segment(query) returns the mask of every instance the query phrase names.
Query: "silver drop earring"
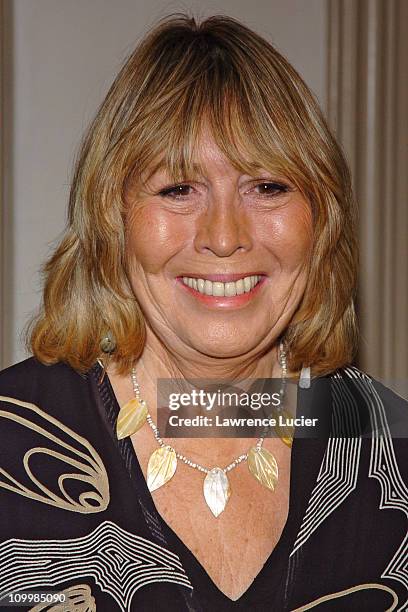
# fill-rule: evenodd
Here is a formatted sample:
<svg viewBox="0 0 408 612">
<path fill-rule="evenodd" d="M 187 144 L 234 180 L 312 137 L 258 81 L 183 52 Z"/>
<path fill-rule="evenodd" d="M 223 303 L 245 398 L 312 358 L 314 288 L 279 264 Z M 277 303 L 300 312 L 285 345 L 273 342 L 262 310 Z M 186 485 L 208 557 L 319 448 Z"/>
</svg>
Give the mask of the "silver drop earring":
<svg viewBox="0 0 408 612">
<path fill-rule="evenodd" d="M 299 383 L 299 387 L 306 389 L 310 388 L 311 382 L 311 368 L 309 367 L 302 367 L 302 369 L 300 375 Z"/>
</svg>

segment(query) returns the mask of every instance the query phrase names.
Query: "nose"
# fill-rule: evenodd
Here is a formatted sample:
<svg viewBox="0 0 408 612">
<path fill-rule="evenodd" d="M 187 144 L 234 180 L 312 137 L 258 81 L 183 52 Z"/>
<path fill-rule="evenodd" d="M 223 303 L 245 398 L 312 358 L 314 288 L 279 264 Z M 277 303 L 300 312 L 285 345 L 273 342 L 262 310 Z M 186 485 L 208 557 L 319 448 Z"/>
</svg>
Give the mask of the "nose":
<svg viewBox="0 0 408 612">
<path fill-rule="evenodd" d="M 199 217 L 194 245 L 197 251 L 201 253 L 210 252 L 220 257 L 228 257 L 239 251 L 247 251 L 251 249 L 252 245 L 252 241 L 250 233 L 250 226 L 247 216 L 237 200 L 234 196 L 213 198 L 206 211 Z"/>
</svg>

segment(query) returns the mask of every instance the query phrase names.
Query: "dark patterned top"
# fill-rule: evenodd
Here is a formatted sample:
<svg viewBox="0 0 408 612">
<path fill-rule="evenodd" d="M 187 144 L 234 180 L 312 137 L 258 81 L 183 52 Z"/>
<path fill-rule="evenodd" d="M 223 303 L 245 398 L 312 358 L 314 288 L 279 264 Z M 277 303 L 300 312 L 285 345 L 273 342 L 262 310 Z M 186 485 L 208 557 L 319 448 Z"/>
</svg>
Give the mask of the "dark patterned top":
<svg viewBox="0 0 408 612">
<path fill-rule="evenodd" d="M 299 405 L 330 418 L 331 434 L 314 439 L 295 438 L 292 449 L 289 512 L 280 540 L 253 583 L 237 601 L 232 601 L 217 588 L 202 566 L 157 512 L 130 439 L 116 440 L 115 425 L 119 407 L 107 376 L 100 384 L 101 367 L 97 364 L 83 377 L 63 363 L 48 367 L 31 358 L 0 373 L 0 583 L 1 611 L 15 592 L 22 610 L 123 611 L 170 611 L 213 612 L 235 610 L 284 612 L 315 609 L 321 612 L 407 610 L 408 580 L 408 537 L 407 440 L 397 434 L 408 414 L 408 402 L 352 366 L 338 370 L 328 377 L 314 378 L 309 389 L 299 389 Z M 61 591 L 69 604 L 40 603 L 32 598 L 24 603 L 22 593 Z M 350 435 L 357 417 L 371 423 L 373 434 Z"/>
</svg>

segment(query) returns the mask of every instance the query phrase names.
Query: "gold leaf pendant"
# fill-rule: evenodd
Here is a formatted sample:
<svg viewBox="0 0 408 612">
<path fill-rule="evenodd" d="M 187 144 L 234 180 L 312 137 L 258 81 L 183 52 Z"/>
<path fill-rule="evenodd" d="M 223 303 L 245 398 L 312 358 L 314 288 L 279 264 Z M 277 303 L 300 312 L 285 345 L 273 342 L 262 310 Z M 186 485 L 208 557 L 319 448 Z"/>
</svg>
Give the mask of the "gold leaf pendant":
<svg viewBox="0 0 408 612">
<path fill-rule="evenodd" d="M 278 480 L 278 466 L 274 455 L 264 448 L 257 449 L 256 447 L 252 447 L 249 452 L 247 461 L 250 472 L 262 485 L 274 491 Z"/>
<path fill-rule="evenodd" d="M 215 467 L 208 472 L 205 478 L 203 487 L 204 489 L 204 495 L 206 502 L 214 516 L 218 517 L 224 510 L 231 493 L 229 482 L 226 474 L 221 468 Z"/>
<path fill-rule="evenodd" d="M 279 423 L 283 424 L 277 424 L 274 428 L 277 434 L 286 445 L 291 448 L 293 441 L 294 434 L 295 428 L 291 425 L 285 423 L 290 422 L 292 418 L 291 414 L 285 410 L 282 410 L 279 415 Z"/>
<path fill-rule="evenodd" d="M 133 398 L 124 405 L 120 410 L 117 421 L 116 428 L 117 438 L 122 439 L 131 435 L 140 429 L 146 421 L 147 413 L 147 408 L 145 402 L 136 398 Z"/>
<path fill-rule="evenodd" d="M 147 470 L 147 484 L 150 491 L 151 492 L 157 489 L 170 480 L 176 471 L 177 461 L 176 452 L 169 446 L 163 446 L 153 452 L 150 457 Z"/>
</svg>

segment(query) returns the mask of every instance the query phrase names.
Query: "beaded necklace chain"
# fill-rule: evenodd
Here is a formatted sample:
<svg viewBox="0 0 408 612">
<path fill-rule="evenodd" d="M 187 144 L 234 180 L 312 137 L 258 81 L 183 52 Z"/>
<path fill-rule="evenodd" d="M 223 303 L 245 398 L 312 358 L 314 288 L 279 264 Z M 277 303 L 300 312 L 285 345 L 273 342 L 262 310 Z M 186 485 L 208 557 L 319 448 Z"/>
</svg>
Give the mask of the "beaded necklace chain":
<svg viewBox="0 0 408 612">
<path fill-rule="evenodd" d="M 140 429 L 147 421 L 159 446 L 151 455 L 148 463 L 147 474 L 147 485 L 151 492 L 166 484 L 175 474 L 178 459 L 190 467 L 206 474 L 203 485 L 204 498 L 214 516 L 218 517 L 225 508 L 231 493 L 227 473 L 236 467 L 242 462 L 247 461 L 250 473 L 264 486 L 273 491 L 278 483 L 278 466 L 274 455 L 262 447 L 266 435 L 270 427 L 266 427 L 254 446 L 246 453 L 242 454 L 236 458 L 224 468 L 217 467 L 209 468 L 191 460 L 168 444 L 160 437 L 159 429 L 148 411 L 146 403 L 141 396 L 140 387 L 137 380 L 135 368 L 133 368 L 131 374 L 134 397 L 121 408 L 117 422 L 117 438 L 121 439 L 131 435 Z M 280 406 L 282 406 L 286 390 L 287 376 L 287 361 L 286 354 L 282 341 L 279 348 L 279 359 L 281 370 Z M 290 447 L 292 441 L 290 436 L 286 435 L 280 437 Z"/>
</svg>

